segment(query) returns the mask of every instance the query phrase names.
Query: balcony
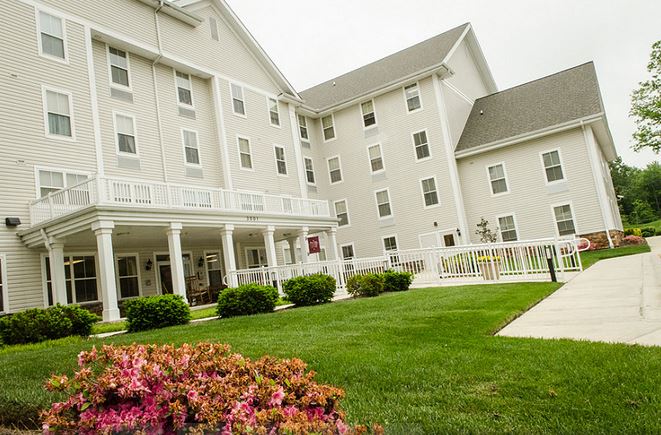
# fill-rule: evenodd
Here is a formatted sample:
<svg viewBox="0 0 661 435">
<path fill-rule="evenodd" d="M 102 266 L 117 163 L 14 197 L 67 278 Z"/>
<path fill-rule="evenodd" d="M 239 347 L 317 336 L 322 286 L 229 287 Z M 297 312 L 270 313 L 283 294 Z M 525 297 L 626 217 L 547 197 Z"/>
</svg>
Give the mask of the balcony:
<svg viewBox="0 0 661 435">
<path fill-rule="evenodd" d="M 257 192 L 237 191 L 160 183 L 97 176 L 63 190 L 55 192 L 30 203 L 31 225 L 37 225 L 94 206 L 114 206 L 141 209 L 170 209 L 184 211 L 201 211 L 234 212 L 261 215 L 272 215 L 297 217 L 326 218 L 331 217 L 329 203 L 325 201 L 266 194 Z"/>
</svg>

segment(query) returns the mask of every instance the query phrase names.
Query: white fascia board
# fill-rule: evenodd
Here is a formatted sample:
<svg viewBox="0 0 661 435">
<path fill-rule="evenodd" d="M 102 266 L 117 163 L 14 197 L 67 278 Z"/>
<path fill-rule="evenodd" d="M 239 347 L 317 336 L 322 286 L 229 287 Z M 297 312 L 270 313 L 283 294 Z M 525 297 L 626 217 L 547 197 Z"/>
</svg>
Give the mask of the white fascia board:
<svg viewBox="0 0 661 435">
<path fill-rule="evenodd" d="M 190 25 L 196 27 L 204 21 L 195 15 L 168 0 L 137 0 L 139 1 L 161 11 L 162 12 Z"/>
</svg>

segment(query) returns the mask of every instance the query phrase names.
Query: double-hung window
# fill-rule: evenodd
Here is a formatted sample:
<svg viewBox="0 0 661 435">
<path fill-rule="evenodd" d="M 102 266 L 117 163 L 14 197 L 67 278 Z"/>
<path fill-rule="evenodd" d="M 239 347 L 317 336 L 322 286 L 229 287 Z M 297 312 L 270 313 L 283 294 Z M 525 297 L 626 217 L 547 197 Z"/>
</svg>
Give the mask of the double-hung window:
<svg viewBox="0 0 661 435">
<path fill-rule="evenodd" d="M 244 116 L 246 115 L 244 95 L 244 91 L 242 87 L 231 83 L 231 89 L 232 103 L 233 113 L 239 115 Z"/>
<path fill-rule="evenodd" d="M 307 183 L 312 185 L 316 184 L 315 174 L 314 172 L 313 161 L 311 158 L 305 157 L 304 160 L 306 179 Z"/>
<path fill-rule="evenodd" d="M 0 254 L 0 313 L 3 313 L 7 311 L 6 300 L 7 290 L 6 267 L 6 262 L 4 254 Z"/>
<path fill-rule="evenodd" d="M 88 179 L 87 174 L 74 173 L 70 173 L 52 170 L 40 169 L 38 172 L 38 191 L 37 193 L 40 198 L 59 191 L 79 184 Z"/>
<path fill-rule="evenodd" d="M 125 155 L 134 156 L 138 156 L 135 126 L 135 119 L 133 116 L 125 114 L 115 113 L 114 117 L 115 119 L 115 128 L 117 148 L 118 153 Z"/>
<path fill-rule="evenodd" d="M 337 156 L 328 159 L 328 167 L 329 171 L 330 183 L 333 184 L 340 183 L 342 180 L 342 174 L 341 169 L 340 158 Z"/>
<path fill-rule="evenodd" d="M 361 108 L 364 128 L 368 128 L 376 125 L 377 123 L 374 106 L 373 100 L 371 100 L 361 104 Z"/>
<path fill-rule="evenodd" d="M 436 181 L 434 177 L 421 180 L 421 184 L 425 207 L 431 207 L 439 204 L 439 199 L 436 185 Z"/>
<path fill-rule="evenodd" d="M 285 155 L 285 151 L 284 147 L 280 146 L 274 146 L 275 153 L 275 157 L 277 169 L 277 173 L 280 175 L 287 175 L 287 167 Z"/>
<path fill-rule="evenodd" d="M 372 173 L 378 173 L 384 171 L 384 163 L 383 159 L 381 145 L 379 144 L 368 147 L 368 153 L 370 164 L 370 168 Z"/>
<path fill-rule="evenodd" d="M 177 95 L 178 103 L 182 105 L 193 107 L 192 84 L 191 75 L 177 71 L 175 71 L 176 84 L 177 90 Z"/>
<path fill-rule="evenodd" d="M 182 129 L 182 138 L 184 150 L 186 164 L 200 166 L 201 162 L 199 150 L 199 145 L 197 132 L 190 130 Z"/>
<path fill-rule="evenodd" d="M 493 195 L 503 194 L 508 192 L 508 187 L 505 170 L 504 164 L 503 163 L 487 167 L 490 184 L 491 191 Z"/>
<path fill-rule="evenodd" d="M 140 296 L 139 260 L 137 255 L 119 255 L 117 258 L 117 270 L 119 286 L 120 299 L 124 299 L 138 297 Z"/>
<path fill-rule="evenodd" d="M 241 137 L 239 137 L 238 140 L 240 159 L 240 165 L 242 169 L 253 169 L 252 161 L 251 148 L 249 139 Z"/>
<path fill-rule="evenodd" d="M 350 223 L 347 202 L 348 201 L 344 200 L 334 201 L 334 205 L 336 216 L 339 221 L 339 227 L 348 226 Z"/>
<path fill-rule="evenodd" d="M 376 202 L 378 211 L 378 215 L 380 219 L 391 217 L 393 215 L 390 200 L 388 188 L 383 190 L 377 191 L 375 193 Z"/>
<path fill-rule="evenodd" d="M 97 277 L 96 272 L 96 260 L 94 255 L 81 255 L 79 256 L 64 256 L 64 262 L 66 282 L 67 300 L 68 304 L 78 304 L 98 301 Z M 45 257 L 46 283 L 48 302 L 49 305 L 53 305 L 54 301 L 53 289 L 49 257 Z"/>
<path fill-rule="evenodd" d="M 329 115 L 322 118 L 321 120 L 323 133 L 324 141 L 329 141 L 336 138 L 334 123 L 334 119 L 333 115 Z"/>
<path fill-rule="evenodd" d="M 309 134 L 307 124 L 307 119 L 304 115 L 298 114 L 298 118 L 299 132 L 301 140 L 305 142 L 309 143 Z"/>
<path fill-rule="evenodd" d="M 351 259 L 355 258 L 355 251 L 353 243 L 345 245 L 341 245 L 342 255 L 343 259 Z"/>
<path fill-rule="evenodd" d="M 393 251 L 397 251 L 398 249 L 397 240 L 396 236 L 388 236 L 383 238 L 384 251 L 388 252 Z"/>
<path fill-rule="evenodd" d="M 130 87 L 129 72 L 129 64 L 127 52 L 112 47 L 108 47 L 108 52 L 111 76 L 111 82 L 113 85 L 128 88 Z"/>
<path fill-rule="evenodd" d="M 554 214 L 559 236 L 563 236 L 574 235 L 576 232 L 576 228 L 573 216 L 572 209 L 570 204 L 565 204 L 559 206 L 553 207 Z"/>
<path fill-rule="evenodd" d="M 61 61 L 66 59 L 66 39 L 65 35 L 64 20 L 58 17 L 53 16 L 42 11 L 39 11 L 39 44 L 40 54 L 49 57 L 54 58 Z"/>
<path fill-rule="evenodd" d="M 280 122 L 279 105 L 277 100 L 272 98 L 268 98 L 269 120 L 271 126 L 280 127 Z"/>
<path fill-rule="evenodd" d="M 429 158 L 431 154 L 430 153 L 429 145 L 428 141 L 427 132 L 423 130 L 424 131 L 417 132 L 413 134 L 413 139 L 415 148 L 416 158 L 417 160 L 421 160 Z"/>
<path fill-rule="evenodd" d="M 71 94 L 51 89 L 43 88 L 45 111 L 46 135 L 53 137 L 74 139 L 73 122 L 73 111 Z"/>
<path fill-rule="evenodd" d="M 509 242 L 518 240 L 518 236 L 515 222 L 513 214 L 512 215 L 504 216 L 498 217 L 498 223 L 500 230 L 501 237 L 503 242 Z"/>
<path fill-rule="evenodd" d="M 542 157 L 547 183 L 551 183 L 565 179 L 559 152 L 559 151 L 555 150 L 542 154 Z"/>
<path fill-rule="evenodd" d="M 421 101 L 419 87 L 417 83 L 405 87 L 404 90 L 407 108 L 407 110 L 409 113 L 413 112 L 422 108 L 422 103 Z"/>
</svg>

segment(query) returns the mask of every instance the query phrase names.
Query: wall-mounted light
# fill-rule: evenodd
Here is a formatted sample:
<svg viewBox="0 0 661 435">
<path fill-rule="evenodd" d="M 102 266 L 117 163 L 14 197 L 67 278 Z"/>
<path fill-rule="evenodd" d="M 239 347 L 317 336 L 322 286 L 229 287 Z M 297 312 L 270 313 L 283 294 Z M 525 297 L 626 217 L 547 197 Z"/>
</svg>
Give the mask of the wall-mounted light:
<svg viewBox="0 0 661 435">
<path fill-rule="evenodd" d="M 200 257 L 198 260 L 198 268 L 202 268 L 204 265 L 205 260 L 204 257 Z"/>
<path fill-rule="evenodd" d="M 153 262 L 152 262 L 151 258 L 146 262 L 145 266 L 145 270 L 148 271 L 152 270 L 153 266 Z"/>
<path fill-rule="evenodd" d="M 458 227 L 457 230 L 456 229 L 458 237 L 461 237 L 461 231 Z"/>
<path fill-rule="evenodd" d="M 16 227 L 20 225 L 21 225 L 21 221 L 19 217 L 6 217 L 5 222 L 7 227 Z"/>
</svg>

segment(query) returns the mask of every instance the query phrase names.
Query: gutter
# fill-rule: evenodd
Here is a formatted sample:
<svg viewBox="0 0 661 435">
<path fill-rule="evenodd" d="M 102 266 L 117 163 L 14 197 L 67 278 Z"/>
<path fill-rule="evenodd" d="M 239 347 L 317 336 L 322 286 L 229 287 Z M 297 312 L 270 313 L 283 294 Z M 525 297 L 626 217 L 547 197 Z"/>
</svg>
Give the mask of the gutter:
<svg viewBox="0 0 661 435">
<path fill-rule="evenodd" d="M 200 25 L 203 21 L 201 18 L 178 6 L 166 0 L 138 0 L 141 2 L 159 10 L 166 8 L 163 12 L 172 17 L 180 20 L 194 27 Z"/>
</svg>

